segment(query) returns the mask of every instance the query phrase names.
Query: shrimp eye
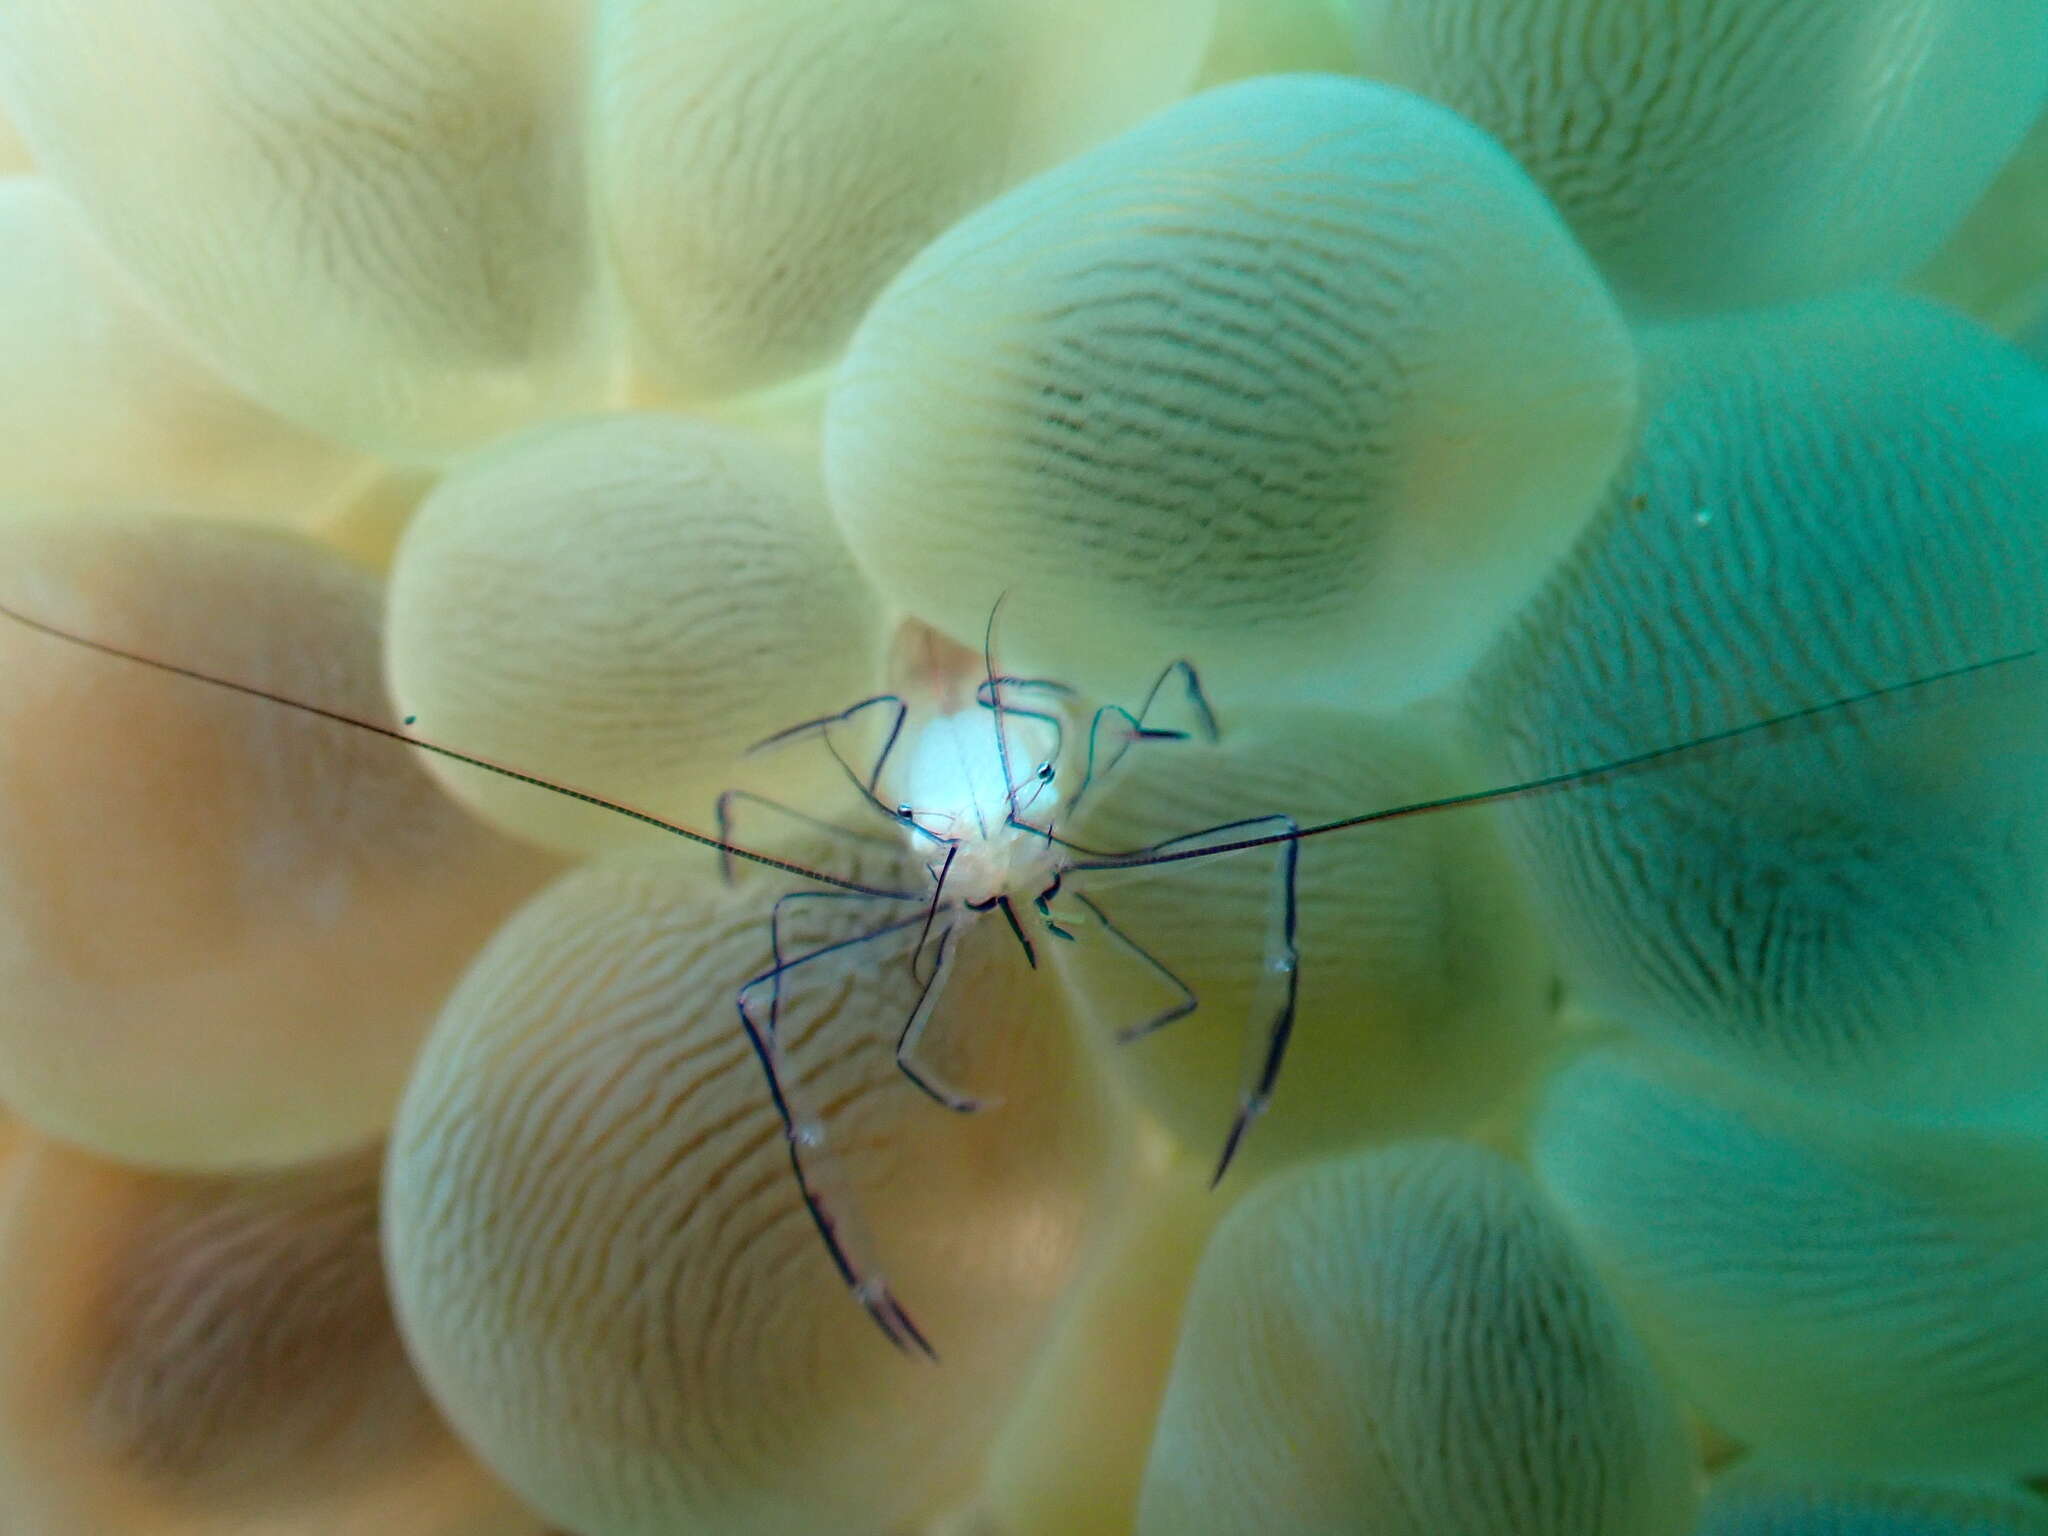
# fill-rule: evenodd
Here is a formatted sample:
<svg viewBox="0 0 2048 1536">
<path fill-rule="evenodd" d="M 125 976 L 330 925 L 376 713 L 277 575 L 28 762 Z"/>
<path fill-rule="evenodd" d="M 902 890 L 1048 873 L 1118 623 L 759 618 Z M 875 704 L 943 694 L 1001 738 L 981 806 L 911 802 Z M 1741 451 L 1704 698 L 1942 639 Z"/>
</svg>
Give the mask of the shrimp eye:
<svg viewBox="0 0 2048 1536">
<path fill-rule="evenodd" d="M 913 809 L 908 803 L 898 804 L 895 809 L 895 813 L 898 819 L 907 822 L 914 821 Z"/>
<path fill-rule="evenodd" d="M 1050 782 L 1054 776 L 1055 771 L 1053 763 L 1047 762 L 1041 764 L 1037 771 L 1037 778 L 1043 782 Z"/>
</svg>

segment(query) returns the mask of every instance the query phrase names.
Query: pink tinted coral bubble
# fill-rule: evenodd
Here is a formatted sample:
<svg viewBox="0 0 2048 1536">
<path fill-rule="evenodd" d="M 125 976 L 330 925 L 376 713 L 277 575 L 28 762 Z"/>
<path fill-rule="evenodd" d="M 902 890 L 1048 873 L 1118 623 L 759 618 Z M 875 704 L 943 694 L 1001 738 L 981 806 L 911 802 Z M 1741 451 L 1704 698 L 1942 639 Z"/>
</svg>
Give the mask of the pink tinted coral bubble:
<svg viewBox="0 0 2048 1536">
<path fill-rule="evenodd" d="M 0 632 L 0 960 L 8 1006 L 0 1015 L 0 1095 L 27 1121 L 111 1155 L 150 1165 L 217 1168 L 296 1161 L 372 1140 L 388 1122 L 415 1050 L 442 992 L 496 922 L 555 867 L 548 859 L 493 835 L 462 813 L 404 753 L 364 733 L 176 678 L 9 622 Z M 362 717 L 387 719 L 376 676 L 381 590 L 369 574 L 294 536 L 177 520 L 81 515 L 67 520 L 0 523 L 9 609 L 112 645 L 304 697 Z"/>
<path fill-rule="evenodd" d="M 288 1529 L 340 1536 L 538 1536 L 539 1525 L 448 1433 L 406 1359 L 389 1312 L 377 1242 L 377 1156 L 374 1149 L 337 1162 L 242 1178 L 171 1176 L 124 1168 L 31 1133 L 0 1195 L 0 1524 L 27 1533 L 119 1531 L 125 1536 L 273 1536 Z"/>
</svg>

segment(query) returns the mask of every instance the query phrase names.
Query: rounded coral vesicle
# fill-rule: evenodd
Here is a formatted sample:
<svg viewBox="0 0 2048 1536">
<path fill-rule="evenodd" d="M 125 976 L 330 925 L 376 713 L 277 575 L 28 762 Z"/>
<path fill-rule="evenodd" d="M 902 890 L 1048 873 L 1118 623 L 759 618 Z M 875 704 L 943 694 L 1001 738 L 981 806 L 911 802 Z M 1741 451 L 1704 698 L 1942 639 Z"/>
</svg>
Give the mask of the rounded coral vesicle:
<svg viewBox="0 0 2048 1536">
<path fill-rule="evenodd" d="M 637 360 L 661 391 L 685 399 L 716 398 L 828 363 L 881 285 L 929 238 L 1002 187 L 1163 106 L 1191 82 L 1214 15 L 1215 0 L 654 0 L 606 0 L 597 8 L 593 162 L 598 219 L 633 328 Z"/>
<path fill-rule="evenodd" d="M 159 1167 L 225 1168 L 293 1162 L 372 1141 L 388 1123 L 410 1062 L 445 988 L 500 919 L 554 869 L 549 859 L 489 832 L 453 804 L 399 746 L 364 732 L 97 653 L 8 622 L 0 623 L 0 1021 L 0 1096 L 30 1123 L 111 1156 Z M 83 516 L 0 524 L 0 602 L 86 637 L 393 726 L 378 683 L 380 588 L 371 575 L 294 536 L 178 520 Z"/>
<path fill-rule="evenodd" d="M 210 363 L 256 400 L 314 428 L 402 461 L 435 461 L 543 412 L 590 403 L 598 386 L 578 119 L 584 6 L 577 0 L 296 0 L 251 9 L 228 0 L 118 0 L 83 8 L 57 0 L 23 0 L 0 13 L 0 94 L 44 171 L 74 198 L 115 259 Z"/>
<path fill-rule="evenodd" d="M 812 468 L 737 428 L 651 413 L 592 416 L 535 429 L 503 441 L 441 480 L 408 525 L 394 559 L 387 649 L 392 691 L 420 735 L 708 831 L 719 792 L 739 786 L 809 805 L 842 786 L 825 751 L 796 749 L 742 760 L 748 748 L 781 729 L 844 707 L 873 691 L 884 613 L 826 513 Z M 461 797 L 508 829 L 572 851 L 648 846 L 652 833 L 627 819 L 438 759 L 430 764 Z"/>
<path fill-rule="evenodd" d="M 1526 0 L 1347 0 L 1357 22 L 1358 68 L 1440 100 L 1497 137 L 1549 193 L 1626 299 L 1663 312 L 1780 302 L 1902 277 L 1935 252 L 2039 114 L 2048 70 L 2048 33 L 2035 0 Z"/>
<path fill-rule="evenodd" d="M 2037 946 L 2048 912 L 2048 661 L 2039 655 L 2047 586 L 2048 377 L 2000 339 L 1925 301 L 1871 292 L 1661 328 L 1645 337 L 1649 401 L 1641 449 L 1582 548 L 1476 673 L 1467 701 L 1474 727 L 1503 780 L 1525 780 L 1650 752 L 1878 691 L 1876 697 L 1510 808 L 1507 822 L 1573 982 L 1592 1006 L 1630 1027 L 1759 1073 L 1906 1108 L 1951 1106 L 2006 1094 L 2048 1065 Z"/>
<path fill-rule="evenodd" d="M 1447 1142 L 1406 1144 L 1293 1169 L 1253 1191 L 1220 1226 L 1198 1272 L 1142 1495 L 1139 1536 L 1206 1536 L 1257 1530 L 1284 1536 L 1679 1536 L 1692 1528 L 1691 1454 L 1675 1405 L 1636 1339 L 1549 1208 L 1517 1167 L 1482 1149 Z"/>
<path fill-rule="evenodd" d="M 1143 684 L 1131 657 L 1189 655 L 1224 702 L 1249 694 L 1345 692 L 1389 702 L 1421 695 L 1457 675 L 1572 541 L 1625 448 L 1634 409 L 1634 352 L 1604 284 L 1536 188 L 1497 146 L 1453 114 L 1403 91 L 1334 76 L 1282 76 L 1239 83 L 1195 96 L 982 207 L 918 253 L 867 314 L 836 374 L 826 414 L 825 467 L 832 504 L 860 560 L 891 599 L 958 640 L 976 645 L 1001 594 L 1006 654 L 1018 667 L 1114 699 Z"/>
<path fill-rule="evenodd" d="M 390 1146 L 386 1234 L 399 1315 L 416 1358 L 455 1426 L 531 1503 L 568 1527 L 630 1536 L 696 1528 L 765 1536 L 826 1527 L 851 1534 L 900 1530 L 960 1499 L 1032 1361 L 1083 1246 L 1115 1191 L 1115 1121 L 1045 988 L 1030 983 L 1005 931 L 985 923 L 966 936 L 922 1065 L 994 1102 L 972 1116 L 949 1115 L 898 1075 L 890 1054 L 919 989 L 906 965 L 914 930 L 787 975 L 780 996 L 781 1084 L 804 1129 L 806 1166 L 866 1284 L 887 1286 L 939 1353 L 939 1365 L 893 1349 L 837 1272 L 798 1194 L 787 1140 L 734 1007 L 739 984 L 766 968 L 770 880 L 722 887 L 675 861 L 587 865 L 538 898 L 491 943 L 453 996 L 422 1057 Z M 903 914 L 830 901 L 789 915 L 788 955 Z"/>
<path fill-rule="evenodd" d="M 1820 1466 L 1883 1475 L 2018 1477 L 2033 1472 L 2048 1425 L 2048 1198 L 2048 1135 L 2038 1101 L 2029 1117 L 2004 1122 L 1917 1124 L 1637 1050 L 1596 1053 L 1553 1080 L 1533 1131 L 1536 1170 L 1689 1399 L 1707 1420 L 1742 1443 Z"/>
<path fill-rule="evenodd" d="M 31 1133 L 14 1156 L 0 1206 L 0 1506 L 10 1529 L 39 1532 L 115 1531 L 141 1536 L 241 1536 L 292 1528 L 361 1536 L 398 1529 L 424 1536 L 536 1536 L 539 1527 L 449 1434 L 408 1362 L 389 1311 L 378 1242 L 377 1150 L 288 1171 L 239 1177 L 171 1176 L 124 1168 Z"/>
<path fill-rule="evenodd" d="M 1243 1143 L 1244 1176 L 1365 1141 L 1461 1130 L 1514 1091 L 1552 1042 L 1549 960 L 1487 812 L 1457 811 L 1329 834 L 1300 844 L 1295 893 L 1299 999 L 1274 1101 Z M 1137 1029 L 1186 999 L 1127 946 L 1133 942 L 1164 966 L 1197 1004 L 1189 1015 L 1110 1049 L 1111 1068 L 1184 1147 L 1214 1158 L 1237 1110 L 1248 1063 L 1258 1063 L 1281 994 L 1270 984 L 1284 896 L 1283 845 L 1134 870 L 1069 876 L 1115 925 L 1120 940 L 1078 912 L 1079 942 L 1049 946 L 1103 1040 Z M 1299 827 L 1462 789 L 1469 771 L 1417 717 L 1368 717 L 1319 706 L 1229 713 L 1220 743 L 1140 742 L 1061 824 L 1061 833 L 1092 849 L 1139 849 L 1204 828 L 1284 813 Z M 1242 827 L 1243 836 L 1275 835 L 1288 824 L 1275 818 Z"/>
</svg>

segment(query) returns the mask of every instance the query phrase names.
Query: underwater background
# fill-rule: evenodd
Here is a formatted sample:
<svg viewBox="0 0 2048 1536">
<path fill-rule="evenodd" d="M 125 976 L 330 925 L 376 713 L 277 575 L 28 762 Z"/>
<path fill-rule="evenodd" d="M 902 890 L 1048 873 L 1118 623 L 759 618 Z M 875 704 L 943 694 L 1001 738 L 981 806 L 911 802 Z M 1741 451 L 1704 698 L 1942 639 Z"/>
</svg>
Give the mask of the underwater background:
<svg viewBox="0 0 2048 1536">
<path fill-rule="evenodd" d="M 87 1536 L 2034 1536 L 2048 1531 L 2048 18 L 2041 0 L 3 0 L 0 34 L 0 1533 Z"/>
</svg>

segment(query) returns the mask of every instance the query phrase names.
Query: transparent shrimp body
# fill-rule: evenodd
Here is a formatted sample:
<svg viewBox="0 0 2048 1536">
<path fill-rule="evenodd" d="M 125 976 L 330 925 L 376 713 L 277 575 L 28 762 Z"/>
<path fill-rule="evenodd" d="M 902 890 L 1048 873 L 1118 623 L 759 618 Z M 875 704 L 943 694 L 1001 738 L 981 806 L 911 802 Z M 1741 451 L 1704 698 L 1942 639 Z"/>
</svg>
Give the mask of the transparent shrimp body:
<svg viewBox="0 0 2048 1536">
<path fill-rule="evenodd" d="M 1038 828 L 1048 827 L 1059 803 L 1056 729 L 1044 719 L 976 707 L 937 715 L 921 728 L 894 783 L 897 812 L 916 856 L 929 863 L 935 852 L 942 853 L 945 891 L 970 910 L 985 911 L 1005 898 L 1031 900 L 1053 883 L 1060 866 L 1058 846 Z"/>
</svg>

